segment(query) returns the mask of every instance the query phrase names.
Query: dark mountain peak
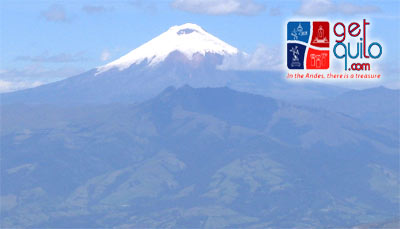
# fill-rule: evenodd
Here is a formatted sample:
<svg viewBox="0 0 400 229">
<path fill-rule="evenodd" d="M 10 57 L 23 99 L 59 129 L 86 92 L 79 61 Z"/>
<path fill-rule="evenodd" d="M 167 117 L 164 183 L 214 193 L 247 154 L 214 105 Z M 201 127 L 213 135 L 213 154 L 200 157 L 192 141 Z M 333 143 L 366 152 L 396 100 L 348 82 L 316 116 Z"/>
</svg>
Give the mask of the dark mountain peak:
<svg viewBox="0 0 400 229">
<path fill-rule="evenodd" d="M 163 97 L 168 96 L 175 92 L 177 89 L 175 86 L 170 86 L 168 87 L 161 92 L 160 95 L 161 96 Z"/>
<path fill-rule="evenodd" d="M 242 123 L 245 126 L 258 129 L 264 127 L 272 115 L 278 108 L 278 102 L 274 99 L 262 96 L 233 90 L 227 87 L 203 88 L 194 88 L 188 85 L 186 85 L 179 88 L 169 87 L 163 91 L 160 95 L 150 100 L 144 104 L 149 112 L 156 115 L 160 114 L 170 116 L 175 107 L 179 107 L 187 111 L 210 115 L 223 120 L 226 120 L 234 124 Z"/>
</svg>

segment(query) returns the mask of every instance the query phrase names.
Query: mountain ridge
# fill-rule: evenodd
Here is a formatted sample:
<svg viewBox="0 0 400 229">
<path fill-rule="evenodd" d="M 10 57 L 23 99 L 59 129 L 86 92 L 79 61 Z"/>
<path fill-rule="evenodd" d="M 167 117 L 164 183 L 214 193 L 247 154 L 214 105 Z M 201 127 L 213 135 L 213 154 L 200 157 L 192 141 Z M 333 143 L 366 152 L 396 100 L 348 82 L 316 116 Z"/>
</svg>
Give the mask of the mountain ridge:
<svg viewBox="0 0 400 229">
<path fill-rule="evenodd" d="M 381 86 L 380 87 L 370 88 L 362 90 L 350 90 L 333 98 L 310 102 L 309 104 L 316 107 L 321 107 L 331 111 L 343 113 L 359 119 L 368 124 L 384 128 L 398 134 L 398 129 L 400 124 L 400 120 L 395 117 L 400 117 L 400 105 L 399 101 L 400 97 L 400 89 L 391 89 Z"/>
</svg>

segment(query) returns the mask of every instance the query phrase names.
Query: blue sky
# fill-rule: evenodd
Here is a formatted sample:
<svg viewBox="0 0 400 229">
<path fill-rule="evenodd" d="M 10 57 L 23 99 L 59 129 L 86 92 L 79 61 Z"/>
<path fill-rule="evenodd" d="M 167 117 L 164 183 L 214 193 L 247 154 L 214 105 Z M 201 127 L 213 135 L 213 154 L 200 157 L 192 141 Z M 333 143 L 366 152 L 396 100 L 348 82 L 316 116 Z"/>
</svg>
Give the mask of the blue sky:
<svg viewBox="0 0 400 229">
<path fill-rule="evenodd" d="M 170 27 L 188 22 L 196 23 L 212 34 L 243 51 L 253 53 L 262 50 L 271 61 L 271 56 L 280 55 L 284 40 L 283 32 L 286 21 L 296 18 L 308 19 L 327 19 L 337 21 L 361 21 L 364 17 L 371 21 L 371 34 L 374 39 L 381 41 L 384 45 L 384 57 L 379 63 L 385 79 L 377 83 L 392 87 L 400 87 L 398 78 L 400 61 L 398 40 L 400 36 L 400 1 L 345 1 L 323 0 L 301 1 L 214 0 L 200 0 L 142 1 L 138 0 L 86 1 L 77 0 L 59 1 L 40 1 L 2 0 L 0 8 L 1 43 L 0 92 L 9 91 L 38 85 L 62 79 L 110 62 L 165 31 Z"/>
</svg>

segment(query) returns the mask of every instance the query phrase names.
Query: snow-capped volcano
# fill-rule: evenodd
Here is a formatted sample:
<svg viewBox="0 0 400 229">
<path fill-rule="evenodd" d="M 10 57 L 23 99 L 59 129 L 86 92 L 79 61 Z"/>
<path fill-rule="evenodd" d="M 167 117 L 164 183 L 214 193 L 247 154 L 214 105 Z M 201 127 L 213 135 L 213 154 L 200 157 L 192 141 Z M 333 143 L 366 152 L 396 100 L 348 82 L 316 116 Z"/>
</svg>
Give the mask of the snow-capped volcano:
<svg viewBox="0 0 400 229">
<path fill-rule="evenodd" d="M 313 85 L 301 87 L 289 83 L 278 74 L 273 77 L 264 77 L 273 74 L 269 72 L 224 70 L 217 68 L 224 62 L 224 58 L 241 53 L 237 49 L 208 33 L 199 26 L 194 24 L 185 24 L 180 26 L 173 26 L 160 35 L 118 59 L 101 67 L 97 67 L 81 74 L 56 82 L 34 88 L 1 95 L 3 104 L 17 103 L 38 104 L 74 104 L 135 103 L 144 101 L 155 96 L 170 86 L 179 87 L 186 85 L 196 88 L 207 87 L 229 87 L 237 90 L 269 96 L 287 99 L 302 97 L 306 99 L 315 98 L 323 98 L 328 94 L 333 97 L 339 90 L 326 87 Z"/>
<path fill-rule="evenodd" d="M 228 44 L 214 36 L 208 33 L 198 25 L 189 23 L 178 26 L 174 26 L 170 28 L 165 32 L 116 60 L 105 65 L 97 68 L 97 74 L 101 73 L 113 68 L 117 68 L 120 70 L 126 69 L 133 64 L 140 64 L 142 61 L 147 60 L 149 66 L 153 66 L 163 61 L 170 54 L 175 51 L 177 51 L 183 54 L 190 60 L 191 60 L 194 54 L 206 55 L 206 53 L 217 54 L 224 56 L 229 55 L 234 55 L 238 53 L 238 49 Z"/>
</svg>

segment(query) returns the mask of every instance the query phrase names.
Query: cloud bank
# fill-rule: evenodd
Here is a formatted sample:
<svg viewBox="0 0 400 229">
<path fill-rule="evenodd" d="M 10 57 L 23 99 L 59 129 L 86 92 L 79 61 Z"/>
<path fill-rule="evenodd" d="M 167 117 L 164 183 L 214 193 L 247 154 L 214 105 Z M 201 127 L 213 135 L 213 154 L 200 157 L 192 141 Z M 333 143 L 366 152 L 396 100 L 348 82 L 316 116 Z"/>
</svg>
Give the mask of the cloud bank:
<svg viewBox="0 0 400 229">
<path fill-rule="evenodd" d="M 366 14 L 377 13 L 382 10 L 377 6 L 360 4 L 356 4 L 348 2 L 340 2 L 340 4 L 336 3 L 331 0 L 303 0 L 302 3 L 295 13 L 305 16 L 323 16 L 329 14 L 336 14 L 351 15 Z"/>
<path fill-rule="evenodd" d="M 42 54 L 37 56 L 19 56 L 15 58 L 15 60 L 20 61 L 38 62 L 43 63 L 63 63 L 74 62 L 83 61 L 87 59 L 84 57 L 82 52 L 80 52 L 73 54 L 64 53 L 52 55 L 50 55 L 46 52 Z"/>
<path fill-rule="evenodd" d="M 259 13 L 265 10 L 265 5 L 258 3 L 253 0 L 174 0 L 171 4 L 172 7 L 180 10 L 194 13 L 214 15 L 226 15 L 230 14 L 247 15 L 254 15 Z"/>
<path fill-rule="evenodd" d="M 81 68 L 69 67 L 64 66 L 60 68 L 49 69 L 41 65 L 36 63 L 19 69 L 4 69 L 0 70 L 0 93 L 9 92 L 29 88 L 40 86 L 40 85 L 56 81 L 82 73 L 85 70 Z"/>
<path fill-rule="evenodd" d="M 218 68 L 222 70 L 256 70 L 275 71 L 279 71 L 283 69 L 282 62 L 282 57 L 281 52 L 279 48 L 269 47 L 264 45 L 260 45 L 253 53 L 249 54 L 243 53 L 239 53 L 238 55 L 229 57 L 225 57 L 222 64 Z"/>
</svg>

